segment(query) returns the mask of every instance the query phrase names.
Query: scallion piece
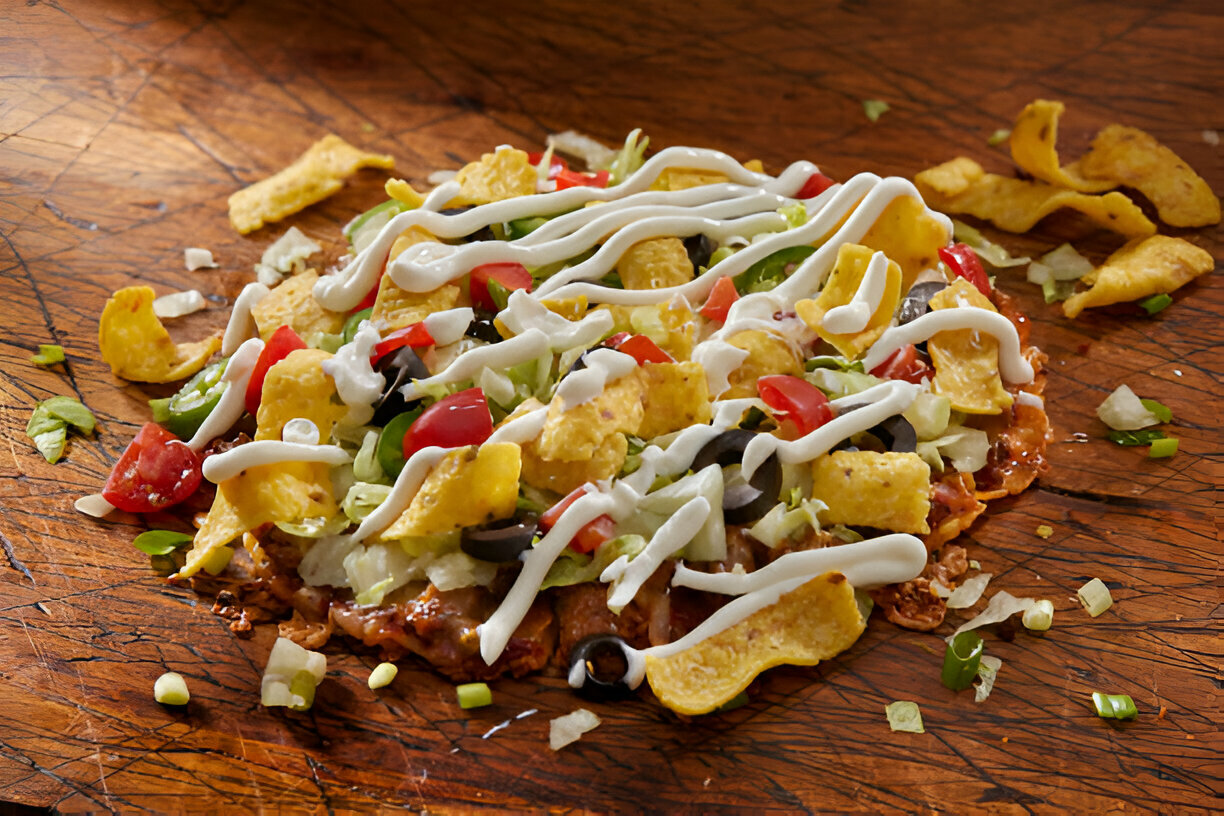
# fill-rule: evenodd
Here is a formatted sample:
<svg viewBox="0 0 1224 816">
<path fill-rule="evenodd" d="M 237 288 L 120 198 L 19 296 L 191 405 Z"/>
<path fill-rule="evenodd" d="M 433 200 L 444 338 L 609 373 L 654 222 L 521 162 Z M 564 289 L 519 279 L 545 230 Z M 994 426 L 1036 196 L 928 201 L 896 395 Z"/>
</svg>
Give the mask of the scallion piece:
<svg viewBox="0 0 1224 816">
<path fill-rule="evenodd" d="M 1011 129 L 998 129 L 993 132 L 987 141 L 990 146 L 996 146 L 1009 139 L 1011 133 Z"/>
<path fill-rule="evenodd" d="M 1149 450 L 1149 458 L 1165 458 L 1173 456 L 1178 451 L 1178 439 L 1169 437 L 1155 440 L 1152 443 Z"/>
<path fill-rule="evenodd" d="M 1109 609 L 1114 602 L 1107 586 L 1098 578 L 1094 578 L 1077 590 L 1079 600 L 1091 617 L 1097 617 Z"/>
<path fill-rule="evenodd" d="M 62 346 L 53 344 L 39 344 L 39 353 L 30 357 L 30 362 L 42 366 L 49 366 L 64 362 L 66 358 Z"/>
<path fill-rule="evenodd" d="M 166 705 L 183 706 L 189 702 L 190 696 L 185 680 L 181 675 L 175 672 L 166 672 L 157 678 L 154 685 L 154 699 L 159 703 Z"/>
<path fill-rule="evenodd" d="M 1162 310 L 1172 303 L 1172 297 L 1166 293 L 1161 293 L 1144 299 L 1138 302 L 1138 305 L 1146 311 L 1149 315 L 1153 315 Z"/>
<path fill-rule="evenodd" d="M 192 541 L 193 536 L 173 531 L 161 530 L 149 530 L 137 536 L 132 543 L 139 550 L 150 555 L 165 555 Z"/>
<path fill-rule="evenodd" d="M 1151 445 L 1154 441 L 1166 438 L 1164 432 L 1158 429 L 1147 428 L 1135 431 L 1124 430 L 1120 431 L 1112 431 L 1106 436 L 1109 440 L 1123 446 L 1134 446 Z"/>
<path fill-rule="evenodd" d="M 395 664 L 388 662 L 382 662 L 372 671 L 368 679 L 368 687 L 373 690 L 387 686 L 394 680 L 398 673 L 398 668 Z"/>
<path fill-rule="evenodd" d="M 1118 694 L 1106 694 L 1099 692 L 1093 692 L 1092 697 L 1095 708 L 1099 717 L 1126 720 L 1135 719 L 1137 715 L 1137 708 L 1130 695 Z"/>
<path fill-rule="evenodd" d="M 982 639 L 976 632 L 966 631 L 957 635 L 947 644 L 941 676 L 941 681 L 945 687 L 954 690 L 961 690 L 970 686 L 976 677 L 984 647 Z"/>
<path fill-rule="evenodd" d="M 463 684 L 456 687 L 457 698 L 461 709 L 468 709 L 486 706 L 492 704 L 492 694 L 487 684 L 480 682 Z"/>
<path fill-rule="evenodd" d="M 1046 599 L 1041 599 L 1022 614 L 1022 623 L 1025 628 L 1031 631 L 1046 631 L 1050 629 L 1054 612 L 1053 603 Z"/>
<path fill-rule="evenodd" d="M 1156 400 L 1144 398 L 1140 398 L 1140 403 L 1162 423 L 1172 422 L 1173 416 L 1171 411 L 1168 407 Z"/>
<path fill-rule="evenodd" d="M 877 121 L 886 112 L 890 109 L 890 105 L 885 101 L 873 99 L 864 99 L 862 102 L 863 109 L 866 116 L 873 123 Z"/>
</svg>

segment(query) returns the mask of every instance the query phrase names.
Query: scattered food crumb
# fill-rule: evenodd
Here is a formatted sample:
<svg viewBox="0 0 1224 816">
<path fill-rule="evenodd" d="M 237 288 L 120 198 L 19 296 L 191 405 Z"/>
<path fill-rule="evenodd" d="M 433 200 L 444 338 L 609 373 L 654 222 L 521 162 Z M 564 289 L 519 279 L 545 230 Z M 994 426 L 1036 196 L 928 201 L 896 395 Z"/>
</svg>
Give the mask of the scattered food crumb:
<svg viewBox="0 0 1224 816">
<path fill-rule="evenodd" d="M 889 105 L 886 101 L 871 99 L 862 100 L 863 109 L 865 114 L 870 121 L 874 123 L 886 112 L 891 109 Z"/>
<path fill-rule="evenodd" d="M 1202 130 L 1202 138 L 1204 142 L 1212 146 L 1218 146 L 1220 143 L 1220 136 L 1218 130 L 1208 129 Z"/>
<path fill-rule="evenodd" d="M 601 721 L 593 712 L 580 708 L 568 714 L 551 720 L 549 738 L 550 748 L 554 751 L 580 739 L 582 735 L 598 726 Z"/>
<path fill-rule="evenodd" d="M 1173 369 L 1173 373 L 1177 376 L 1180 377 L 1183 375 L 1181 370 L 1179 369 Z"/>
<path fill-rule="evenodd" d="M 203 248 L 189 247 L 184 250 L 184 260 L 187 271 L 193 271 L 202 268 L 217 268 L 218 264 L 216 263 L 210 250 Z"/>
<path fill-rule="evenodd" d="M 1001 738 L 1001 742 L 1005 744 L 1009 742 L 1009 738 L 1008 736 L 1004 736 Z"/>
<path fill-rule="evenodd" d="M 1036 534 L 1043 539 L 1049 539 L 1055 530 L 1049 525 L 1041 524 L 1036 529 Z"/>
<path fill-rule="evenodd" d="M 704 781 L 702 786 L 707 788 L 710 786 L 712 779 L 707 777 Z"/>
<path fill-rule="evenodd" d="M 1186 739 L 1189 740 L 1193 740 L 1195 739 L 1194 735 L 1190 734 L 1186 734 Z"/>
<path fill-rule="evenodd" d="M 1157 717 L 1158 720 L 1162 719 L 1166 716 L 1167 710 L 1166 706 L 1162 705 L 1159 710 Z"/>
<path fill-rule="evenodd" d="M 50 616 L 50 613 L 46 607 L 40 602 L 36 602 L 35 605 L 36 608 L 45 615 Z"/>
<path fill-rule="evenodd" d="M 981 570 L 981 565 L 979 561 L 971 559 L 968 563 L 970 568 L 977 570 Z"/>
</svg>

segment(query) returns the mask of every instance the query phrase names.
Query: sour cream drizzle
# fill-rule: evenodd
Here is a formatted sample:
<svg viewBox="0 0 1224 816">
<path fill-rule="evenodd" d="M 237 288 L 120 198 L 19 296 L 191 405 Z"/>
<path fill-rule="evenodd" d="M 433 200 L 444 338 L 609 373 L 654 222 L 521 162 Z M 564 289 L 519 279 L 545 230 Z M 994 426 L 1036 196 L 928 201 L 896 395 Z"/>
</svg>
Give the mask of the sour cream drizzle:
<svg viewBox="0 0 1224 816">
<path fill-rule="evenodd" d="M 274 440 L 257 440 L 240 445 L 226 452 L 210 456 L 204 461 L 202 471 L 204 478 L 213 483 L 219 483 L 235 476 L 252 467 L 289 462 L 322 463 L 337 466 L 349 463 L 353 458 L 339 446 L 307 444 Z"/>
<path fill-rule="evenodd" d="M 235 353 L 241 343 L 255 334 L 256 326 L 251 310 L 271 290 L 262 283 L 254 282 L 246 285 L 235 300 L 223 337 L 221 350 L 222 356 L 229 356 Z"/>
<path fill-rule="evenodd" d="M 192 450 L 198 452 L 214 439 L 229 430 L 245 411 L 245 393 L 254 367 L 265 344 L 259 338 L 251 338 L 242 343 L 233 354 L 226 366 L 221 378 L 227 385 L 217 404 L 209 414 L 188 443 Z"/>
<path fill-rule="evenodd" d="M 863 359 L 864 366 L 869 370 L 877 366 L 896 350 L 908 344 L 921 342 L 942 331 L 969 329 L 992 334 L 999 341 L 999 371 L 1003 378 L 1014 383 L 1032 382 L 1034 374 L 1032 366 L 1023 356 L 1017 331 L 1011 321 L 1003 315 L 986 309 L 967 306 L 961 307 L 930 312 L 904 325 L 889 328 L 868 351 Z"/>
<path fill-rule="evenodd" d="M 613 582 L 607 602 L 609 608 L 617 613 L 634 598 L 640 588 L 662 563 L 668 557 L 675 554 L 695 536 L 705 522 L 711 510 L 710 504 L 704 497 L 698 496 L 687 502 L 661 525 L 645 548 L 631 560 L 625 555 L 621 555 L 601 573 L 599 580 L 605 583 Z"/>
<path fill-rule="evenodd" d="M 362 425 L 370 420 L 374 412 L 372 404 L 377 401 L 386 385 L 383 375 L 373 370 L 370 359 L 373 348 L 381 339 L 378 330 L 367 321 L 363 321 L 353 340 L 339 349 L 332 358 L 322 362 L 321 366 L 324 373 L 333 378 L 339 397 L 350 408 L 345 423 L 352 425 Z"/>
<path fill-rule="evenodd" d="M 879 307 L 884 293 L 889 259 L 881 252 L 875 252 L 872 256 L 860 284 L 850 302 L 844 305 L 834 307 L 826 312 L 821 322 L 824 328 L 833 333 L 840 334 L 857 333 L 866 328 L 871 318 Z"/>
</svg>

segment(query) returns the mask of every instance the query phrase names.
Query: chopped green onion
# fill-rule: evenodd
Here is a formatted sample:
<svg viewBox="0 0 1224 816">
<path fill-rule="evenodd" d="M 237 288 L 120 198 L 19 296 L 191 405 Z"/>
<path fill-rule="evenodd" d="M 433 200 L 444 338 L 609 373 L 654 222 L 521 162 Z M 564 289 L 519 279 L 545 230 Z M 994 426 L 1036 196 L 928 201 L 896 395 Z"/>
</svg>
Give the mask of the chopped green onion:
<svg viewBox="0 0 1224 816">
<path fill-rule="evenodd" d="M 458 703 L 462 709 L 468 709 L 486 706 L 492 704 L 492 694 L 487 684 L 482 682 L 462 684 L 456 687 Z"/>
<path fill-rule="evenodd" d="M 154 685 L 154 698 L 157 702 L 165 705 L 182 706 L 189 702 L 190 696 L 185 680 L 181 675 L 175 672 L 166 672 L 157 678 Z"/>
<path fill-rule="evenodd" d="M 352 342 L 363 321 L 369 320 L 372 313 L 372 308 L 367 308 L 356 312 L 347 318 L 341 332 L 345 345 Z"/>
<path fill-rule="evenodd" d="M 387 686 L 394 680 L 398 673 L 398 668 L 395 664 L 388 662 L 382 662 L 372 671 L 368 679 L 368 687 L 373 690 Z"/>
<path fill-rule="evenodd" d="M 890 110 L 889 104 L 885 101 L 872 99 L 862 100 L 863 109 L 865 114 L 870 121 L 874 123 L 886 112 Z"/>
<path fill-rule="evenodd" d="M 193 536 L 173 531 L 163 530 L 149 530 L 137 536 L 132 543 L 139 550 L 149 555 L 165 555 L 192 541 Z"/>
<path fill-rule="evenodd" d="M 1137 708 L 1131 696 L 1122 694 L 1106 694 L 1099 692 L 1092 692 L 1092 698 L 1098 717 L 1126 720 L 1135 719 L 1138 713 Z"/>
<path fill-rule="evenodd" d="M 1031 631 L 1046 631 L 1051 628 L 1054 609 L 1052 602 L 1046 599 L 1039 599 L 1035 604 L 1024 612 L 1022 616 L 1022 623 L 1025 628 Z"/>
<path fill-rule="evenodd" d="M 1050 538 L 1054 531 L 1053 527 L 1043 524 L 1036 527 L 1036 535 L 1044 539 Z"/>
<path fill-rule="evenodd" d="M 1166 406 L 1158 401 L 1152 399 L 1140 398 L 1140 403 L 1162 423 L 1167 423 L 1172 421 L 1173 417 L 1171 410 Z"/>
<path fill-rule="evenodd" d="M 1109 609 L 1114 602 L 1107 586 L 1098 578 L 1094 578 L 1078 589 L 1077 594 L 1079 600 L 1091 617 L 1097 617 Z"/>
<path fill-rule="evenodd" d="M 896 701 L 885 706 L 885 711 L 891 730 L 896 732 L 925 733 L 922 720 L 920 709 L 917 703 L 910 701 Z"/>
<path fill-rule="evenodd" d="M 1109 440 L 1123 446 L 1137 446 L 1150 445 L 1157 441 L 1166 438 L 1164 432 L 1158 429 L 1143 429 L 1134 431 L 1112 431 L 1106 436 Z"/>
<path fill-rule="evenodd" d="M 1172 297 L 1166 293 L 1161 293 L 1144 299 L 1138 302 L 1138 305 L 1144 309 L 1150 315 L 1154 315 L 1165 308 L 1172 303 Z"/>
<path fill-rule="evenodd" d="M 66 426 L 61 422 L 57 427 L 34 435 L 31 437 L 36 447 L 48 463 L 55 464 L 62 456 L 66 443 Z"/>
<path fill-rule="evenodd" d="M 44 366 L 49 366 L 64 362 L 66 358 L 62 346 L 51 344 L 39 344 L 39 353 L 30 357 L 29 361 L 37 365 Z"/>
<path fill-rule="evenodd" d="M 960 690 L 968 687 L 976 677 L 984 647 L 983 639 L 974 631 L 966 631 L 957 635 L 947 644 L 941 676 L 941 681 L 944 686 L 953 690 Z"/>
<path fill-rule="evenodd" d="M 996 130 L 988 137 L 987 141 L 990 146 L 996 146 L 1008 140 L 1011 134 L 1011 129 L 1002 128 Z"/>
<path fill-rule="evenodd" d="M 284 706 L 296 711 L 304 711 L 310 709 L 315 696 L 315 690 L 326 674 L 326 657 L 321 653 L 310 651 L 286 638 L 279 637 L 270 652 L 261 683 L 261 703 L 265 706 Z"/>
<path fill-rule="evenodd" d="M 976 570 L 981 570 L 981 563 L 975 559 L 971 559 L 967 562 L 970 568 Z"/>
<path fill-rule="evenodd" d="M 1152 443 L 1149 450 L 1149 458 L 1167 458 L 1172 456 L 1178 451 L 1178 440 L 1174 438 L 1155 439 Z"/>
</svg>

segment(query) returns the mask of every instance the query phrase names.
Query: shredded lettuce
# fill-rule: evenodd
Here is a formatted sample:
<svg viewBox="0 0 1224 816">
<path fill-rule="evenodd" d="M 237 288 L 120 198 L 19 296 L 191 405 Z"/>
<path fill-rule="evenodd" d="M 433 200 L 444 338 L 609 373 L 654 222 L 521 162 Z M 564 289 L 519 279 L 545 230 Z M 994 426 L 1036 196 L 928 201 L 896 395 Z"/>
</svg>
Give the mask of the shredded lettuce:
<svg viewBox="0 0 1224 816">
<path fill-rule="evenodd" d="M 943 472 L 942 457 L 946 456 L 957 471 L 970 473 L 975 472 L 985 466 L 990 446 L 988 435 L 982 430 L 952 424 L 944 433 L 934 440 L 921 442 L 917 445 L 917 453 L 937 472 Z"/>
<path fill-rule="evenodd" d="M 383 483 L 386 479 L 386 475 L 377 459 L 377 445 L 379 437 L 379 431 L 372 429 L 367 431 L 353 461 L 353 475 L 358 482 L 375 483 Z"/>
<path fill-rule="evenodd" d="M 710 514 L 695 536 L 682 551 L 684 558 L 695 561 L 717 561 L 726 557 L 725 524 L 722 509 L 724 487 L 723 472 L 720 466 L 713 464 L 696 473 L 686 476 L 647 495 L 639 504 L 633 526 L 626 531 L 640 533 L 649 538 L 668 517 L 689 501 L 698 496 L 706 498 L 711 508 Z"/>
<path fill-rule="evenodd" d="M 778 209 L 778 213 L 785 218 L 790 229 L 795 229 L 804 225 L 807 221 L 806 207 L 803 201 L 795 201 Z"/>
<path fill-rule="evenodd" d="M 1030 262 L 1030 257 L 1013 257 L 1004 247 L 987 239 L 979 230 L 960 221 L 953 219 L 954 240 L 967 244 L 983 260 L 995 268 L 1003 268 L 1023 265 Z"/>
<path fill-rule="evenodd" d="M 643 536 L 635 534 L 625 534 L 605 542 L 592 555 L 580 554 L 568 548 L 562 551 L 561 556 L 554 561 L 541 586 L 541 590 L 561 586 L 567 586 L 597 580 L 604 569 L 623 555 L 631 559 L 641 552 L 646 546 L 647 541 Z"/>
<path fill-rule="evenodd" d="M 343 559 L 343 567 L 358 604 L 365 605 L 380 605 L 386 594 L 413 580 L 424 579 L 424 571 L 418 561 L 406 553 L 397 543 L 377 542 L 363 546 L 358 544 Z"/>
<path fill-rule="evenodd" d="M 341 504 L 341 508 L 346 517 L 354 523 L 359 523 L 383 503 L 390 494 L 392 487 L 384 484 L 377 484 L 358 481 L 349 488 Z"/>
<path fill-rule="evenodd" d="M 642 166 L 644 162 L 644 155 L 649 145 L 649 138 L 641 136 L 641 128 L 636 128 L 628 134 L 620 151 L 602 168 L 609 170 L 609 186 L 614 186 L 622 183 Z"/>
<path fill-rule="evenodd" d="M 821 500 L 800 498 L 793 509 L 789 509 L 789 503 L 779 502 L 747 531 L 753 537 L 770 548 L 775 548 L 785 540 L 797 536 L 806 528 L 819 531 L 821 527 L 816 515 L 822 510 L 827 509 L 827 505 Z"/>
<path fill-rule="evenodd" d="M 1121 384 L 1097 408 L 1097 416 L 1113 430 L 1135 430 L 1159 424 L 1161 420 L 1127 385 Z"/>
<path fill-rule="evenodd" d="M 841 371 L 825 368 L 818 368 L 805 374 L 805 379 L 822 390 L 832 398 L 842 397 L 861 392 L 884 381 L 869 374 L 851 370 Z"/>
</svg>

